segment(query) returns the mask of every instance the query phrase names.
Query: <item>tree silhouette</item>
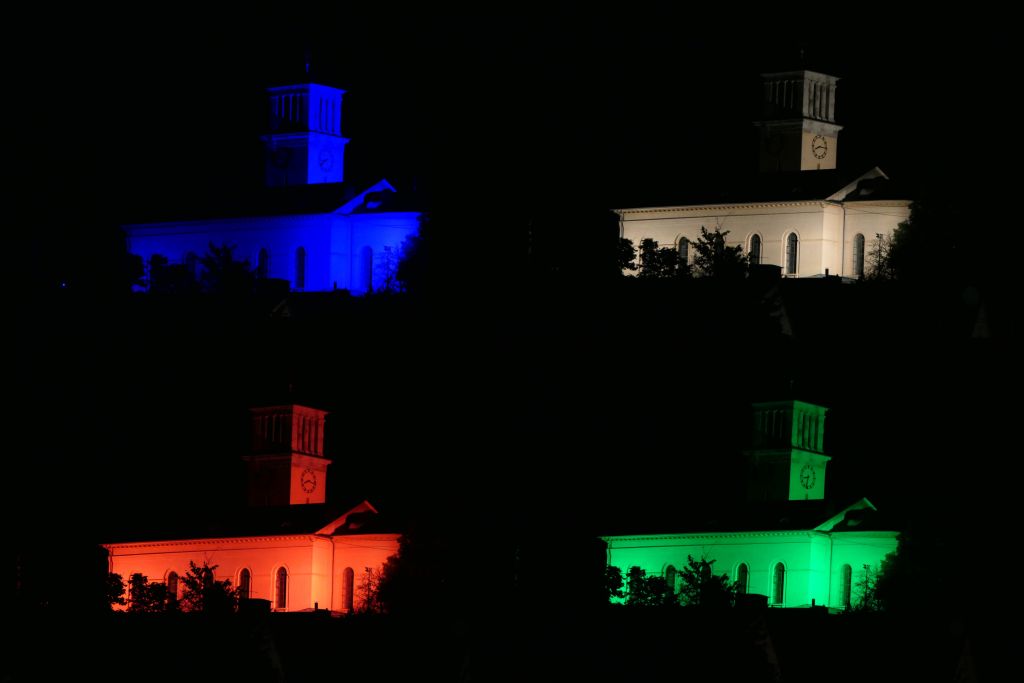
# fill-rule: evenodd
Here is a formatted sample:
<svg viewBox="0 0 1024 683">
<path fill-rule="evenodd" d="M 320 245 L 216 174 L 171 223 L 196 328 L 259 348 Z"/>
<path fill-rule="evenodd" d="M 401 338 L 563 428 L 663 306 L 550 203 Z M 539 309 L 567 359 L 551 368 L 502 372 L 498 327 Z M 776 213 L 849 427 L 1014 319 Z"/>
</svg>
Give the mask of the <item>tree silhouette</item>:
<svg viewBox="0 0 1024 683">
<path fill-rule="evenodd" d="M 671 279 L 688 277 L 690 273 L 688 264 L 682 262 L 679 252 L 675 248 L 659 247 L 657 241 L 646 237 L 641 243 L 639 250 L 639 270 L 638 277 L 645 280 L 660 279 Z"/>
<path fill-rule="evenodd" d="M 624 582 L 621 569 L 616 566 L 608 565 L 605 570 L 604 579 L 605 590 L 608 601 L 615 599 L 621 599 L 625 597 L 624 586 Z"/>
<path fill-rule="evenodd" d="M 172 603 L 167 600 L 167 593 L 166 586 L 161 583 L 150 583 L 147 577 L 139 573 L 131 574 L 129 582 L 129 602 L 128 611 L 135 613 L 150 613 L 163 612 L 174 608 Z"/>
<path fill-rule="evenodd" d="M 713 232 L 708 232 L 705 227 L 701 225 L 701 235 L 692 245 L 695 253 L 694 260 L 694 269 L 699 276 L 704 277 L 735 279 L 742 279 L 745 275 L 748 262 L 747 257 L 743 254 L 741 245 L 727 246 L 725 239 L 729 231 L 722 232 L 717 226 Z"/>
<path fill-rule="evenodd" d="M 695 560 L 692 555 L 687 556 L 687 566 L 681 570 L 679 574 L 681 583 L 678 595 L 679 602 L 686 606 L 713 607 L 729 607 L 735 602 L 736 587 L 729 579 L 727 574 L 715 575 L 713 571 L 714 560 L 708 560 L 703 557 L 699 560 Z"/>
<path fill-rule="evenodd" d="M 126 586 L 122 575 L 117 573 L 108 573 L 105 582 L 105 596 L 106 604 L 111 608 L 115 605 L 122 606 L 126 605 L 127 601 L 125 597 L 126 591 Z"/>
<path fill-rule="evenodd" d="M 216 580 L 214 572 L 219 565 L 209 566 L 205 561 L 201 567 L 190 560 L 188 573 L 181 577 L 183 588 L 180 602 L 183 609 L 190 612 L 219 613 L 226 613 L 234 611 L 237 606 L 238 598 L 236 590 L 232 588 L 230 580 Z"/>
<path fill-rule="evenodd" d="M 248 260 L 238 261 L 234 259 L 233 252 L 235 245 L 222 244 L 219 248 L 211 242 L 209 246 L 209 253 L 199 259 L 203 269 L 201 277 L 201 283 L 204 290 L 210 292 L 226 294 L 244 294 L 252 292 L 254 284 L 254 277 Z"/>
<path fill-rule="evenodd" d="M 617 256 L 617 264 L 620 272 L 625 274 L 625 271 L 636 271 L 639 267 L 636 262 L 637 254 L 637 250 L 632 241 L 626 238 L 620 238 L 618 243 Z"/>
<path fill-rule="evenodd" d="M 674 592 L 662 576 L 647 576 L 646 571 L 637 566 L 632 566 L 627 573 L 627 582 L 626 605 L 643 607 L 662 606 L 669 606 L 677 604 Z"/>
</svg>

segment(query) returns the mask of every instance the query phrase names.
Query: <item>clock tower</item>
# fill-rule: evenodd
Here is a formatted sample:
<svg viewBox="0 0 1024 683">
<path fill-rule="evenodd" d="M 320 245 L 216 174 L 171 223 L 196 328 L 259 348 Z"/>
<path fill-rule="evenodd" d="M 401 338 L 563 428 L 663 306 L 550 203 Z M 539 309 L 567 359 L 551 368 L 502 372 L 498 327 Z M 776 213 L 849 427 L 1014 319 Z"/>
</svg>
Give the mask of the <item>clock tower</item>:
<svg viewBox="0 0 1024 683">
<path fill-rule="evenodd" d="M 801 71 L 762 74 L 764 110 L 762 120 L 755 123 L 759 130 L 760 171 L 828 170 L 836 168 L 838 134 L 842 127 L 834 123 L 837 77 L 805 70 Z"/>
<path fill-rule="evenodd" d="M 341 113 L 343 90 L 313 83 L 268 88 L 269 133 L 262 137 L 265 148 L 265 182 L 268 187 L 276 187 L 343 182 L 344 150 L 349 140 L 341 136 Z"/>
<path fill-rule="evenodd" d="M 824 499 L 826 466 L 830 459 L 823 451 L 826 408 L 796 400 L 756 403 L 753 407 L 753 437 L 752 448 L 746 452 L 748 467 L 748 499 L 755 501 L 820 500 Z"/>
<path fill-rule="evenodd" d="M 252 454 L 243 458 L 247 463 L 248 503 L 253 506 L 275 506 L 325 503 L 327 466 L 332 462 L 323 456 L 323 440 L 326 412 L 295 404 L 251 409 Z"/>
</svg>

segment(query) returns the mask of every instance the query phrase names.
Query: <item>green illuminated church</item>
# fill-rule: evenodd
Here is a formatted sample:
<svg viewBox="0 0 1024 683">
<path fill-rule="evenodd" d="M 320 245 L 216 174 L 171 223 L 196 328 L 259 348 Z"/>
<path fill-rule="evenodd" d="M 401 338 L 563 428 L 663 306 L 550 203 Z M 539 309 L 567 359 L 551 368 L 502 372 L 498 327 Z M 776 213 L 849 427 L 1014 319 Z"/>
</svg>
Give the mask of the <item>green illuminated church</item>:
<svg viewBox="0 0 1024 683">
<path fill-rule="evenodd" d="M 727 573 L 742 594 L 763 596 L 773 607 L 800 607 L 821 606 L 842 612 L 858 602 L 858 587 L 867 571 L 877 571 L 884 556 L 897 548 L 897 532 L 886 528 L 873 504 L 864 497 L 837 508 L 826 498 L 826 473 L 830 457 L 823 452 L 826 408 L 797 400 L 755 403 L 751 447 L 744 454 L 746 462 L 746 503 L 690 521 L 676 532 L 605 536 L 609 564 L 626 572 L 635 565 L 651 576 L 663 576 L 673 589 L 678 589 L 678 570 L 686 566 L 688 556 L 715 561 L 715 573 Z"/>
</svg>

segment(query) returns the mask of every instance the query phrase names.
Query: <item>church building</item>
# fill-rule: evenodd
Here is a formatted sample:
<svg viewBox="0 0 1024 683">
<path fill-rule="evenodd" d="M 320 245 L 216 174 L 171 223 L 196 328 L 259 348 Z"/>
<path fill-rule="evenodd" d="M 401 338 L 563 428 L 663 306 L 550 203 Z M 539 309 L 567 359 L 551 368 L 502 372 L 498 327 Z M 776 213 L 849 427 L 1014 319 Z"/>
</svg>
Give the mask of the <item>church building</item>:
<svg viewBox="0 0 1024 683">
<path fill-rule="evenodd" d="M 209 218 L 125 225 L 129 253 L 141 258 L 152 282 L 164 265 L 184 267 L 191 278 L 199 278 L 200 260 L 212 246 L 234 246 L 233 258 L 249 262 L 257 278 L 287 281 L 291 290 L 309 292 L 342 289 L 362 295 L 391 285 L 405 240 L 418 234 L 420 216 L 385 178 L 367 187 L 353 188 L 345 180 L 344 156 L 348 139 L 342 136 L 341 122 L 343 90 L 312 82 L 271 88 L 267 92 L 269 131 L 263 138 L 266 192 L 255 205 Z"/>
<path fill-rule="evenodd" d="M 817 277 L 830 274 L 855 279 L 865 275 L 872 246 L 891 236 L 899 223 L 909 218 L 910 202 L 878 167 L 851 175 L 840 170 L 837 163 L 840 127 L 835 120 L 837 78 L 810 70 L 763 74 L 763 118 L 757 124 L 759 140 L 759 173 L 751 177 L 738 176 L 703 187 L 680 187 L 675 204 L 617 209 L 621 237 L 631 240 L 637 248 L 644 239 L 653 239 L 660 247 L 675 247 L 685 263 L 693 263 L 692 243 L 701 237 L 701 229 L 728 231 L 726 245 L 740 246 L 752 264 L 779 266 L 785 277 Z"/>
<path fill-rule="evenodd" d="M 631 567 L 638 566 L 648 575 L 663 576 L 674 592 L 679 586 L 679 571 L 687 565 L 688 558 L 714 560 L 713 572 L 727 574 L 742 594 L 763 596 L 772 607 L 826 607 L 837 612 L 850 609 L 860 598 L 858 587 L 867 572 L 876 572 L 885 556 L 897 548 L 897 532 L 889 529 L 872 503 L 864 497 L 835 507 L 826 495 L 826 472 L 830 457 L 823 452 L 826 408 L 796 400 L 754 404 L 752 448 L 744 453 L 747 465 L 745 504 L 721 511 L 704 510 L 700 517 L 681 522 L 680 528 L 605 537 L 609 563 L 626 575 Z"/>
<path fill-rule="evenodd" d="M 189 570 L 189 562 L 214 568 L 214 580 L 230 580 L 241 598 L 267 600 L 274 611 L 289 612 L 321 609 L 344 614 L 360 608 L 363 582 L 376 577 L 388 558 L 398 552 L 398 534 L 380 531 L 378 512 L 370 502 L 356 500 L 336 508 L 325 501 L 329 460 L 323 455 L 325 412 L 300 405 L 285 405 L 252 409 L 252 453 L 246 457 L 248 506 L 232 519 L 210 520 L 200 529 L 180 531 L 165 536 L 136 541 L 104 544 L 109 556 L 109 570 L 126 578 L 139 573 L 153 582 L 164 583 L 172 599 L 181 595 L 180 578 Z"/>
</svg>

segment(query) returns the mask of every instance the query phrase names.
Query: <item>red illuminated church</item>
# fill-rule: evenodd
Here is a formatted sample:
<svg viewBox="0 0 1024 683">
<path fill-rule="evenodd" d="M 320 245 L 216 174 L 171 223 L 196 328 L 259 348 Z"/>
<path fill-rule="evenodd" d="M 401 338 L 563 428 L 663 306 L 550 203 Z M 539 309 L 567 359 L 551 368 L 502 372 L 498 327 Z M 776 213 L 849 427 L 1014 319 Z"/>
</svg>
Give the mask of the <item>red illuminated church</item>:
<svg viewBox="0 0 1024 683">
<path fill-rule="evenodd" d="M 377 532 L 378 511 L 366 500 L 337 508 L 327 505 L 325 493 L 329 461 L 323 454 L 325 412 L 297 404 L 252 409 L 252 453 L 246 457 L 248 508 L 235 518 L 209 523 L 202 529 L 144 541 L 106 544 L 111 571 L 125 577 L 140 573 L 153 582 L 163 582 L 174 596 L 182 593 L 179 578 L 188 570 L 190 562 L 215 567 L 215 580 L 230 580 L 243 598 L 268 600 L 273 611 L 300 611 L 325 609 L 344 614 L 360 607 L 360 581 L 369 573 L 379 571 L 387 559 L 398 551 L 398 534 Z"/>
</svg>

